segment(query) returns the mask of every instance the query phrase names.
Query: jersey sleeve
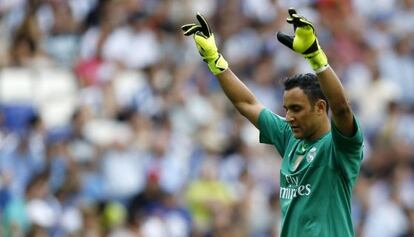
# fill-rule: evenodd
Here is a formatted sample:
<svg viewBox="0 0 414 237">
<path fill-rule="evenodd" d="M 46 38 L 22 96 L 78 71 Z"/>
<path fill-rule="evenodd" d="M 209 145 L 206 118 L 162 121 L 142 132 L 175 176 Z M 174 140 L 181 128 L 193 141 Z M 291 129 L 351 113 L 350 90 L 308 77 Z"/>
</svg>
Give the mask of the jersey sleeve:
<svg viewBox="0 0 414 237">
<path fill-rule="evenodd" d="M 260 133 L 260 142 L 263 143 L 270 144 L 274 145 L 282 157 L 283 157 L 290 137 L 292 136 L 291 130 L 288 124 L 283 117 L 277 115 L 265 108 L 260 112 L 258 125 Z"/>
<path fill-rule="evenodd" d="M 337 162 L 341 168 L 345 175 L 349 180 L 354 181 L 358 175 L 362 158 L 363 158 L 363 135 L 358 121 L 354 116 L 353 120 L 355 129 L 354 135 L 350 137 L 344 136 L 338 129 L 332 121 L 332 137 L 335 149 L 335 157 Z"/>
</svg>

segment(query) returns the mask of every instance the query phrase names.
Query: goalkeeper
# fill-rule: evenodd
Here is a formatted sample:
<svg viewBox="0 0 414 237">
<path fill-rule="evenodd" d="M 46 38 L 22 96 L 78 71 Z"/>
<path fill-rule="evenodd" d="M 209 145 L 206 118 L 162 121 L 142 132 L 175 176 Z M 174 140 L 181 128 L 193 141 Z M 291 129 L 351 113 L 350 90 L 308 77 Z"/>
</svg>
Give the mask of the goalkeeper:
<svg viewBox="0 0 414 237">
<path fill-rule="evenodd" d="M 345 96 L 344 90 L 339 79 L 328 63 L 328 59 L 318 43 L 314 26 L 305 18 L 297 14 L 294 9 L 289 9 L 288 23 L 293 25 L 294 31 L 293 36 L 278 32 L 277 37 L 280 42 L 295 52 L 303 55 L 313 69 L 315 73 L 302 74 L 287 78 L 284 82 L 283 106 L 286 112 L 284 117 L 276 115 L 263 106 L 237 76 L 232 72 L 223 56 L 218 52 L 213 34 L 204 18 L 200 14 L 196 15 L 199 24 L 188 24 L 181 27 L 186 36 L 192 35 L 199 52 L 213 74 L 217 77 L 224 92 L 238 111 L 260 130 L 260 142 L 273 145 L 283 158 L 280 173 L 280 188 L 279 193 L 282 216 L 281 230 L 280 237 L 347 237 L 354 236 L 351 214 L 351 200 L 352 190 L 358 175 L 363 154 L 363 137 L 358 123 Z M 331 110 L 332 116 L 328 117 L 328 106 Z"/>
</svg>

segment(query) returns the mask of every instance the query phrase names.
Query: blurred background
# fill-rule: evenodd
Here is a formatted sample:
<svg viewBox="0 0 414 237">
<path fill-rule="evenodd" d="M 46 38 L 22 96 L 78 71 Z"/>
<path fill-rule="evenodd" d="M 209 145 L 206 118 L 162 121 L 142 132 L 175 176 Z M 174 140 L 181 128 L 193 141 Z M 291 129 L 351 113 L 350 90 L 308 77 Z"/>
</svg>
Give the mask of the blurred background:
<svg viewBox="0 0 414 237">
<path fill-rule="evenodd" d="M 355 187 L 352 205 L 355 230 L 358 237 L 414 237 L 414 0 L 379 0 L 374 2 L 362 0 L 86 0 L 0 0 L 0 236 L 109 237 L 278 237 L 280 218 L 278 186 L 280 158 L 272 146 L 258 144 L 258 131 L 232 107 L 199 55 L 191 38 L 184 37 L 179 26 L 195 21 L 195 12 L 200 11 L 209 21 L 220 49 L 234 71 L 269 109 L 283 116 L 281 80 L 290 75 L 311 71 L 305 60 L 277 42 L 275 35 L 278 30 L 293 33 L 286 21 L 288 7 L 294 7 L 315 23 L 319 39 L 333 66 L 345 86 L 354 110 L 361 122 L 365 137 L 365 155 L 360 176 Z"/>
</svg>

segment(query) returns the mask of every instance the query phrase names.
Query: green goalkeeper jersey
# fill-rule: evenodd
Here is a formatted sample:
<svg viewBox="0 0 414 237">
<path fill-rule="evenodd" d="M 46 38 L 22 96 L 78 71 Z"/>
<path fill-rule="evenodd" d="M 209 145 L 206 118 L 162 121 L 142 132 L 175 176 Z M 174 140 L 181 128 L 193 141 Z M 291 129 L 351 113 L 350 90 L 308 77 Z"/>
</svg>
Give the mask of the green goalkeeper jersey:
<svg viewBox="0 0 414 237">
<path fill-rule="evenodd" d="M 295 139 L 289 125 L 283 118 L 273 113 L 267 109 L 263 109 L 259 116 L 260 143 L 273 144 L 283 158 L 280 173 L 280 190 L 279 195 L 282 214 L 281 237 L 350 237 L 354 236 L 351 214 L 351 200 L 352 190 L 358 175 L 363 154 L 363 137 L 359 126 L 354 117 L 354 123 L 357 130 L 353 137 L 344 137 L 337 129 L 333 123 L 330 131 L 317 140 L 311 141 Z"/>
</svg>

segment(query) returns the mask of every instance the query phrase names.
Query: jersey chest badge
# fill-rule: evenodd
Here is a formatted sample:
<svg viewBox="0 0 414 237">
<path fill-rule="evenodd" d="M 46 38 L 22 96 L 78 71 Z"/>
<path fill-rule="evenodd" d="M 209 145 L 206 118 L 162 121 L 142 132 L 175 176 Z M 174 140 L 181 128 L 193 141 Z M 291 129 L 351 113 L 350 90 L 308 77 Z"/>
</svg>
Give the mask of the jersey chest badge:
<svg viewBox="0 0 414 237">
<path fill-rule="evenodd" d="M 311 162 L 315 157 L 317 153 L 317 151 L 316 147 L 314 147 L 310 149 L 306 157 L 306 160 L 309 162 Z"/>
</svg>

